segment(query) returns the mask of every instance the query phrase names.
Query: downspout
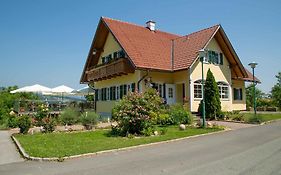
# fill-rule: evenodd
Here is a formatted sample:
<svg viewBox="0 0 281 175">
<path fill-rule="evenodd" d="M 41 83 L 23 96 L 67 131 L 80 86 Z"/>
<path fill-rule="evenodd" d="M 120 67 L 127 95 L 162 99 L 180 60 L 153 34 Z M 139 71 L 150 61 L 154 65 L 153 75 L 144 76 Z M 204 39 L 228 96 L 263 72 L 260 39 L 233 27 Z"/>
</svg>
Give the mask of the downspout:
<svg viewBox="0 0 281 175">
<path fill-rule="evenodd" d="M 148 75 L 148 71 L 146 69 L 146 74 L 142 77 L 140 79 L 137 83 L 137 87 L 139 93 L 140 91 L 140 82 L 145 79 Z"/>
<path fill-rule="evenodd" d="M 171 52 L 171 68 L 173 72 L 174 66 L 174 40 L 170 40 L 172 41 Z"/>
</svg>

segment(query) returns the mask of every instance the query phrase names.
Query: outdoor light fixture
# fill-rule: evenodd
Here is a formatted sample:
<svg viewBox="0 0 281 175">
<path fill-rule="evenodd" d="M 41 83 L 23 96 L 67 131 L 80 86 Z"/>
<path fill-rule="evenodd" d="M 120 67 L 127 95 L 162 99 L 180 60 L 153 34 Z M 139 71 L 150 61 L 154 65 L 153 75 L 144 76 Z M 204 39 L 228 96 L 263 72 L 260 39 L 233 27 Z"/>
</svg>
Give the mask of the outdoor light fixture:
<svg viewBox="0 0 281 175">
<path fill-rule="evenodd" d="M 256 83 L 255 82 L 255 78 L 254 74 L 255 74 L 254 70 L 258 64 L 259 63 L 253 62 L 252 62 L 248 64 L 252 69 L 253 78 L 252 76 L 253 80 L 253 90 L 254 94 L 253 92 L 254 104 L 253 103 L 254 106 L 254 115 L 256 115 L 256 93 L 255 89 Z"/>
<path fill-rule="evenodd" d="M 96 55 L 97 51 L 96 49 L 93 49 L 93 55 Z"/>
<path fill-rule="evenodd" d="M 202 87 L 201 85 L 202 89 L 202 111 L 203 125 L 203 129 L 206 125 L 206 120 L 205 107 L 205 103 L 204 88 L 204 67 L 203 67 L 205 60 L 204 58 L 207 58 L 206 52 L 207 53 L 205 49 L 202 49 L 198 51 L 199 55 L 199 58 L 201 62 L 202 66 Z"/>
</svg>

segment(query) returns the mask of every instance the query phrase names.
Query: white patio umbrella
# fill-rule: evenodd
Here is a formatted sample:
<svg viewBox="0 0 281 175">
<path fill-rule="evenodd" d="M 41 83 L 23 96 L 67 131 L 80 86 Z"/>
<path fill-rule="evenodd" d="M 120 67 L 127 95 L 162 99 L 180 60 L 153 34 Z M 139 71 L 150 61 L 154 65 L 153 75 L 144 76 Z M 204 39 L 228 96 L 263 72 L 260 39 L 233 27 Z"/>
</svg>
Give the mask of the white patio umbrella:
<svg viewBox="0 0 281 175">
<path fill-rule="evenodd" d="M 68 95 L 72 95 L 72 92 L 74 89 L 64 85 L 62 85 L 51 89 L 51 92 L 54 94 L 58 94 L 62 96 L 62 101 L 63 99 L 63 95 L 68 94 Z"/>
<path fill-rule="evenodd" d="M 47 93 L 51 92 L 51 89 L 47 87 L 37 84 L 30 86 L 26 86 L 10 92 L 11 93 L 25 92 L 40 93 Z"/>
<path fill-rule="evenodd" d="M 82 88 L 81 89 L 75 90 L 74 90 L 71 92 L 77 95 L 93 95 L 94 93 L 94 89 L 88 86 Z"/>
</svg>

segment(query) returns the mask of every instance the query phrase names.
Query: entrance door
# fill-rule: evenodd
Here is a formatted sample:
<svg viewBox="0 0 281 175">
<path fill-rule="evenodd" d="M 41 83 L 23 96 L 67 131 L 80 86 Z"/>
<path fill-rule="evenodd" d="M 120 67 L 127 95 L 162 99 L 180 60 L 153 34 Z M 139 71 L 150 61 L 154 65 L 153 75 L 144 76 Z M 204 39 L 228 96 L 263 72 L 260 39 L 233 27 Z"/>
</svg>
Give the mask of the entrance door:
<svg viewBox="0 0 281 175">
<path fill-rule="evenodd" d="M 175 102 L 175 84 L 166 84 L 166 96 L 167 104 L 174 104 Z"/>
</svg>

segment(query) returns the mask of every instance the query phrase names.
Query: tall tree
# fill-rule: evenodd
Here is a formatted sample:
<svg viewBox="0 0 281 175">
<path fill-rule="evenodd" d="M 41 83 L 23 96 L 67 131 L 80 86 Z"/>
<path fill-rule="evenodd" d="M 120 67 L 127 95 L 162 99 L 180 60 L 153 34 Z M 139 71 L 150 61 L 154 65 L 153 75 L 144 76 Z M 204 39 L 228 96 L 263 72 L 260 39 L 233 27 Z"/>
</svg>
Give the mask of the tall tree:
<svg viewBox="0 0 281 175">
<path fill-rule="evenodd" d="M 253 92 L 254 85 L 252 84 L 246 87 L 246 103 L 247 107 L 253 107 L 254 97 L 254 90 Z M 261 90 L 256 87 L 255 88 L 255 95 L 257 103 L 257 106 L 261 106 L 261 103 L 260 102 L 264 95 L 265 95 Z"/>
<path fill-rule="evenodd" d="M 272 97 L 277 107 L 278 106 L 280 109 L 281 107 L 281 72 L 279 72 L 278 75 L 274 76 L 277 78 L 277 84 L 273 86 L 271 91 Z"/>
<path fill-rule="evenodd" d="M 204 90 L 205 100 L 206 118 L 211 119 L 217 118 L 216 117 L 217 115 L 221 113 L 221 104 L 220 100 L 219 91 L 217 84 L 213 75 L 213 74 L 210 69 L 209 69 L 207 73 L 206 81 L 205 83 Z"/>
</svg>

